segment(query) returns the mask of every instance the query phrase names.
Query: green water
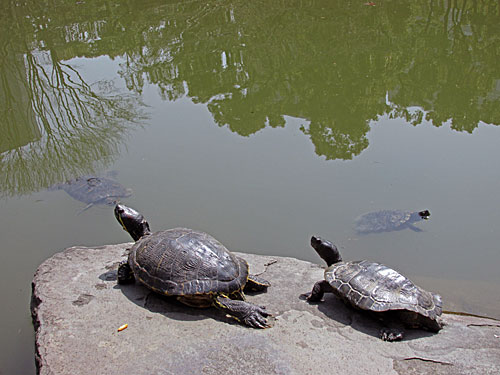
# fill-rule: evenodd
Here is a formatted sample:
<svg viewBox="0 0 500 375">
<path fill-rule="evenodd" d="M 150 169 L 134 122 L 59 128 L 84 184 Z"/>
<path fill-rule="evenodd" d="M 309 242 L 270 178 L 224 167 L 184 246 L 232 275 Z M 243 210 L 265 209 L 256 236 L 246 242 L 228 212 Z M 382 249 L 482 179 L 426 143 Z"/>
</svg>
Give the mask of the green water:
<svg viewBox="0 0 500 375">
<path fill-rule="evenodd" d="M 4 303 L 1 310 L 0 374 L 34 374 L 33 335 L 29 311 L 32 276 L 39 264 L 54 253 L 73 245 L 98 245 L 130 241 L 115 221 L 110 207 L 95 206 L 78 215 L 85 204 L 50 186 L 81 175 L 115 173 L 119 182 L 135 192 L 123 201 L 144 213 L 154 230 L 184 225 L 210 233 L 232 250 L 293 257 L 321 263 L 307 242 L 313 233 L 335 241 L 346 260 L 366 258 L 386 263 L 444 297 L 446 308 L 500 318 L 500 251 L 498 246 L 500 173 L 500 6 L 498 1 L 439 1 L 413 2 L 385 1 L 369 7 L 362 1 L 84 1 L 3 1 L 0 16 L 0 236 L 1 240 L 0 291 Z M 423 232 L 407 230 L 362 236 L 355 233 L 352 221 L 363 212 L 393 208 L 431 211 L 431 220 L 417 224 Z"/>
</svg>

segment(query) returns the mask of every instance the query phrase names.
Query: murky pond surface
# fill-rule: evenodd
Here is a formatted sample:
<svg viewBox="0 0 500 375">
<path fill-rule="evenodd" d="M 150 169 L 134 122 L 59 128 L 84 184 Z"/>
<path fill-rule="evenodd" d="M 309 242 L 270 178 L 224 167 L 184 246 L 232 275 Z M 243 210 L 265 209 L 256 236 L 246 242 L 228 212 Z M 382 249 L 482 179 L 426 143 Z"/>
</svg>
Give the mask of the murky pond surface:
<svg viewBox="0 0 500 375">
<path fill-rule="evenodd" d="M 362 1 L 131 1 L 5 1 L 0 17 L 0 100 L 0 208 L 2 327 L 0 343 L 0 374 L 34 374 L 33 333 L 29 312 L 30 282 L 38 265 L 54 253 L 73 245 L 98 245 L 129 241 L 128 235 L 116 224 L 111 207 L 73 198 L 57 185 L 81 176 L 111 177 L 134 194 L 121 200 L 144 213 L 154 230 L 184 225 L 210 233 L 232 250 L 293 257 L 321 263 L 309 244 L 310 235 L 317 234 L 336 242 L 346 260 L 366 258 L 386 263 L 444 297 L 446 308 L 500 318 L 499 192 L 500 188 L 500 6 L 497 1 L 457 2 L 436 1 L 418 2 L 384 1 L 371 6 Z M 383 209 L 431 210 L 430 219 L 416 224 L 422 231 L 404 230 L 363 235 L 355 233 L 354 220 L 363 213 Z"/>
</svg>

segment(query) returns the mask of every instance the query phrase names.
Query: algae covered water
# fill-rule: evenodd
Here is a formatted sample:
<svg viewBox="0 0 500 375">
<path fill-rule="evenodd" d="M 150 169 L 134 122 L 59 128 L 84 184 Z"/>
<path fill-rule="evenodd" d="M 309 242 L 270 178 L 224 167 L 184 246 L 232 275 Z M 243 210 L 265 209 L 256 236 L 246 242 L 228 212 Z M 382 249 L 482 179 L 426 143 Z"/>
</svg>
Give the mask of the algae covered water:
<svg viewBox="0 0 500 375">
<path fill-rule="evenodd" d="M 459 3 L 440 1 L 403 3 L 390 0 L 370 7 L 362 1 L 221 2 L 217 1 L 50 1 L 5 2 L 1 15 L 0 122 L 0 235 L 2 240 L 1 291 L 3 299 L 0 374 L 34 373 L 33 334 L 29 313 L 30 283 L 37 266 L 56 252 L 73 245 L 97 245 L 130 241 L 118 224 L 109 205 L 95 205 L 80 213 L 88 205 L 53 187 L 81 176 L 112 176 L 132 196 L 119 198 L 145 215 L 154 230 L 183 226 L 208 232 L 231 250 L 292 257 L 322 263 L 308 243 L 311 235 L 321 235 L 337 244 L 345 260 L 366 259 L 382 262 L 406 274 L 425 288 L 442 294 L 447 309 L 500 318 L 499 228 L 500 148 L 500 11 L 498 1 Z M 423 231 L 402 230 L 362 235 L 355 232 L 355 219 L 364 213 L 383 209 L 430 210 L 430 219 L 414 224 Z"/>
</svg>

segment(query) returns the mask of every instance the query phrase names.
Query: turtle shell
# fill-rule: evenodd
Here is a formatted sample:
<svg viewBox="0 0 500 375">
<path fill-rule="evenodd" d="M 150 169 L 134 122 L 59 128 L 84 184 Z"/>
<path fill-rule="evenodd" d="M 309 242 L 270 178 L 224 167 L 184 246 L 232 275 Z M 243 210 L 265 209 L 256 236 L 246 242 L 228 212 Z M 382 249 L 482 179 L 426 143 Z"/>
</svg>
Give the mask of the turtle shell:
<svg viewBox="0 0 500 375">
<path fill-rule="evenodd" d="M 400 210 L 379 210 L 381 211 L 370 212 L 360 216 L 355 221 L 356 231 L 362 233 L 392 231 L 397 230 L 409 222 L 412 216 L 413 212 Z"/>
<path fill-rule="evenodd" d="M 148 287 L 162 294 L 176 296 L 198 295 L 223 293 L 228 294 L 242 289 L 248 279 L 248 264 L 228 251 L 221 243 L 211 236 L 205 233 L 184 228 L 177 228 L 153 233 L 138 240 L 131 250 L 128 261 L 135 277 Z"/>
<path fill-rule="evenodd" d="M 429 292 L 419 287 L 406 277 L 394 270 L 384 265 L 364 260 L 362 261 L 338 262 L 325 270 L 325 280 L 333 287 L 335 294 L 347 301 L 352 305 L 360 309 L 378 312 L 384 312 L 394 310 L 404 310 L 419 314 L 434 321 L 442 312 L 442 301 L 439 295 Z"/>
</svg>

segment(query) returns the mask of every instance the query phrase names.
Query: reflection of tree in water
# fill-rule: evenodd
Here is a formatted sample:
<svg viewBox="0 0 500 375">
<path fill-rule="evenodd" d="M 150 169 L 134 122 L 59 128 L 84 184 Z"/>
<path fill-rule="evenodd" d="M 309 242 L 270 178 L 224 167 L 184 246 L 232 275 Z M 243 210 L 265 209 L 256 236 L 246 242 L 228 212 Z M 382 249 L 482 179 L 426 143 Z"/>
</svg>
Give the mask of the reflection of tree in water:
<svg viewBox="0 0 500 375">
<path fill-rule="evenodd" d="M 284 127 L 286 122 L 283 116 L 276 113 L 269 112 L 267 106 L 263 104 L 260 98 L 252 97 L 249 98 L 239 92 L 236 92 L 232 95 L 220 96 L 212 99 L 208 104 L 208 108 L 214 117 L 215 122 L 221 126 L 227 126 L 232 131 L 242 136 L 248 136 L 268 126 L 273 128 L 280 127 Z"/>
<path fill-rule="evenodd" d="M 359 155 L 364 149 L 368 147 L 368 140 L 363 132 L 356 134 L 331 124 L 326 125 L 321 123 L 316 122 L 310 124 L 307 128 L 303 125 L 300 130 L 305 134 L 309 135 L 315 147 L 316 154 L 325 156 L 327 160 L 344 159 L 351 159 L 355 156 Z"/>
<path fill-rule="evenodd" d="M 143 33 L 144 49 L 131 55 L 123 74 L 136 90 L 141 90 L 145 78 L 159 87 L 165 99 L 174 100 L 186 94 L 196 103 L 207 103 L 217 124 L 241 135 L 248 136 L 268 126 L 283 126 L 285 115 L 307 119 L 311 125 L 302 131 L 311 138 L 317 153 L 329 159 L 350 159 L 368 147 L 367 135 L 369 122 L 384 114 L 404 118 L 415 126 L 427 121 L 438 127 L 449 121 L 453 130 L 471 132 L 482 121 L 499 124 L 500 120 L 498 50 L 499 2 L 485 1 L 457 3 L 431 0 L 425 3 L 420 2 L 404 3 L 389 0 L 384 7 L 368 7 L 350 2 L 292 1 L 286 4 L 271 2 L 194 2 L 187 4 L 177 4 L 175 16 L 165 13 L 163 19 Z M 392 104 L 386 105 L 386 92 Z"/>
<path fill-rule="evenodd" d="M 452 2 L 431 1 L 428 5 L 417 2 L 407 3 L 411 8 L 411 14 L 426 14 L 425 18 L 420 19 L 415 17 L 408 18 L 406 38 L 407 46 L 400 51 L 412 57 L 390 67 L 395 81 L 388 89 L 390 99 L 393 104 L 391 113 L 392 117 L 402 117 L 415 126 L 427 121 L 438 127 L 449 122 L 452 129 L 471 133 L 481 121 L 493 124 L 500 124 L 500 65 L 497 60 L 500 53 L 500 3 L 496 1 Z M 408 109 L 417 106 L 418 110 Z"/>
<path fill-rule="evenodd" d="M 154 0 L 144 3 L 129 1 L 91 0 L 75 5 L 59 0 L 55 0 L 50 20 L 34 1 L 30 13 L 39 14 L 28 19 L 39 29 L 38 33 L 52 43 L 66 60 L 74 56 L 125 56 L 120 72 L 130 90 L 140 94 L 146 82 L 156 84 L 164 100 L 175 100 L 187 94 L 195 103 L 206 103 L 217 124 L 243 136 L 248 136 L 267 127 L 285 126 L 284 116 L 304 118 L 310 125 L 301 130 L 313 141 L 317 153 L 329 159 L 350 159 L 360 154 L 368 145 L 369 122 L 384 114 L 404 118 L 415 126 L 427 121 L 438 127 L 449 122 L 454 130 L 472 132 L 480 121 L 496 124 L 500 123 L 500 65 L 498 61 L 500 39 L 499 24 L 500 5 L 497 1 L 447 2 L 432 0 L 425 2 L 409 2 L 387 1 L 380 7 L 365 7 L 362 3 L 309 0 L 292 0 L 286 3 L 262 1 L 193 1 L 189 2 Z M 69 73 L 66 78 L 76 76 L 67 66 L 59 65 Z"/>
<path fill-rule="evenodd" d="M 112 85 L 108 82 L 102 82 L 96 87 L 89 86 L 72 66 L 59 61 L 49 52 L 32 50 L 25 53 L 24 57 L 3 66 L 1 70 L 2 106 L 4 114 L 1 126 L 9 136 L 2 144 L 2 152 L 0 158 L 1 175 L 0 188 L 4 195 L 16 195 L 35 191 L 76 175 L 92 173 L 109 165 L 117 154 L 119 146 L 131 122 L 136 121 L 141 115 L 137 98 L 131 95 L 117 95 Z M 21 94 L 21 100 L 14 93 Z"/>
</svg>

